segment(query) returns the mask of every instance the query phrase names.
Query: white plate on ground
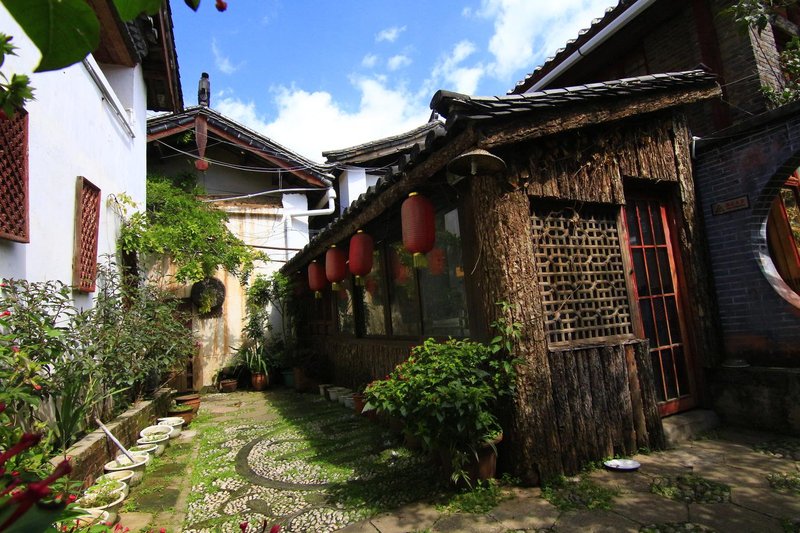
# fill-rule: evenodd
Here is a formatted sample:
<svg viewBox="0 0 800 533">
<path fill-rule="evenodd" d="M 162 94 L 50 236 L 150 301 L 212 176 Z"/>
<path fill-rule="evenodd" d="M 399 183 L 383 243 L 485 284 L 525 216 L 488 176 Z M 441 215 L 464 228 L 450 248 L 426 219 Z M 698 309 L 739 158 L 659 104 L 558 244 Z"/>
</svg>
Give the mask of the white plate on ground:
<svg viewBox="0 0 800 533">
<path fill-rule="evenodd" d="M 604 462 L 605 467 L 610 470 L 619 471 L 633 471 L 638 470 L 641 466 L 640 462 L 630 459 L 613 459 Z"/>
</svg>

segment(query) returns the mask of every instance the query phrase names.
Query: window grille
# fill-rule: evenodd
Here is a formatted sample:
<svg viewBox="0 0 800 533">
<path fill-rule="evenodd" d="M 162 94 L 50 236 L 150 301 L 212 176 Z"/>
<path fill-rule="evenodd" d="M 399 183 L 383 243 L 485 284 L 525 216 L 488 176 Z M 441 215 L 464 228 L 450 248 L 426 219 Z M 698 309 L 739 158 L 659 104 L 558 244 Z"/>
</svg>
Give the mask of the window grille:
<svg viewBox="0 0 800 533">
<path fill-rule="evenodd" d="M 569 208 L 558 210 L 535 209 L 532 216 L 536 266 L 543 300 L 549 346 L 556 347 L 575 344 L 588 344 L 626 337 L 633 337 L 625 274 L 615 214 L 609 210 L 584 208 L 580 210 Z"/>
<path fill-rule="evenodd" d="M 28 114 L 21 110 L 11 119 L 0 119 L 0 238 L 26 243 L 29 242 L 28 157 Z"/>
<path fill-rule="evenodd" d="M 97 270 L 97 257 L 100 209 L 100 189 L 83 177 L 78 177 L 77 188 L 75 250 L 73 284 L 78 291 L 85 292 L 93 292 L 95 288 L 95 281 Z"/>
</svg>

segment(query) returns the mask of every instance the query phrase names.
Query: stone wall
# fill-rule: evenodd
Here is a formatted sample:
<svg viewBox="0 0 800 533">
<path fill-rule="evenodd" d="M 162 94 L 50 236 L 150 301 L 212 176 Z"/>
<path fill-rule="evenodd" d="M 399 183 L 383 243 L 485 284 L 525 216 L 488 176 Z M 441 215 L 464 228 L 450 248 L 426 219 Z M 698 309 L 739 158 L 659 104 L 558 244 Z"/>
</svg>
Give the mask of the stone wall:
<svg viewBox="0 0 800 533">
<path fill-rule="evenodd" d="M 103 468 L 106 463 L 114 458 L 119 452 L 115 445 L 110 441 L 102 430 L 99 429 L 90 433 L 71 447 L 66 454 L 71 460 L 73 471 L 70 477 L 75 480 L 83 481 L 85 485 L 91 484 L 96 477 L 104 473 Z M 133 446 L 138 438 L 139 431 L 145 427 L 154 423 L 158 417 L 166 416 L 172 400 L 173 391 L 169 389 L 160 389 L 155 394 L 153 400 L 141 401 L 134 405 L 111 422 L 106 425 L 113 435 L 126 447 Z M 59 462 L 62 457 L 55 457 L 53 463 Z"/>
</svg>

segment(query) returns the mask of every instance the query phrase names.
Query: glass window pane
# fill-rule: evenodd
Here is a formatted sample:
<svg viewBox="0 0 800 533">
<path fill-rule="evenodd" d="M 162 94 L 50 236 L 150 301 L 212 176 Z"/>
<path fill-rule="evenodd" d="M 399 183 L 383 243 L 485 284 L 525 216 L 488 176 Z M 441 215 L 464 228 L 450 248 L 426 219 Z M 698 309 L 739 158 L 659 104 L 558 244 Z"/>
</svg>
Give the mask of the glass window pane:
<svg viewBox="0 0 800 533">
<path fill-rule="evenodd" d="M 629 238 L 629 243 L 633 246 L 640 245 L 639 225 L 637 220 L 636 211 L 636 202 L 629 202 L 626 207 L 626 215 Z"/>
<path fill-rule="evenodd" d="M 457 209 L 436 214 L 436 244 L 434 249 L 427 254 L 428 267 L 419 270 L 421 293 L 423 308 L 423 331 L 425 336 L 448 337 L 465 337 L 469 335 L 469 327 L 467 315 L 460 233 Z"/>
<path fill-rule="evenodd" d="M 650 203 L 651 218 L 653 226 L 652 228 L 655 235 L 655 240 L 656 244 L 665 244 L 665 235 L 661 216 L 661 209 L 658 203 L 654 202 Z"/>
<path fill-rule="evenodd" d="M 666 247 L 660 247 L 658 250 L 658 259 L 664 293 L 670 293 L 674 292 L 673 288 L 672 277 L 668 255 L 668 251 Z"/>
<path fill-rule="evenodd" d="M 650 299 L 642 299 L 640 302 L 641 312 L 645 335 L 649 340 L 650 350 L 657 346 L 657 340 L 655 336 L 655 329 L 652 311 L 652 304 Z"/>
<path fill-rule="evenodd" d="M 666 399 L 664 388 L 663 376 L 659 352 L 653 351 L 651 354 L 651 359 L 652 367 L 655 383 L 655 389 L 657 401 L 665 401 Z"/>
<path fill-rule="evenodd" d="M 363 278 L 364 285 L 358 288 L 357 294 L 361 301 L 360 310 L 361 308 L 359 330 L 365 335 L 386 335 L 387 331 L 385 322 L 386 290 L 385 277 L 383 261 L 383 253 L 379 246 L 376 246 L 373 256 L 373 264 L 371 273 Z"/>
<path fill-rule="evenodd" d="M 668 328 L 666 318 L 664 299 L 663 297 L 653 298 L 652 303 L 654 312 L 655 322 L 658 337 L 657 346 L 665 346 L 671 344 L 671 340 L 668 333 Z M 653 348 L 656 341 L 651 338 L 651 348 Z"/>
<path fill-rule="evenodd" d="M 633 260 L 634 264 L 634 270 L 636 278 L 637 292 L 639 296 L 647 296 L 650 294 L 646 276 L 646 270 L 644 264 L 643 249 L 639 248 L 640 249 L 632 249 Z"/>
<path fill-rule="evenodd" d="M 659 278 L 659 271 L 656 259 L 656 248 L 647 248 L 645 250 L 646 254 L 647 268 L 650 286 L 650 294 L 653 295 L 664 294 L 661 286 L 661 282 Z"/>
<path fill-rule="evenodd" d="M 336 303 L 338 323 L 340 332 L 355 335 L 355 324 L 353 308 L 352 286 L 351 277 L 349 276 L 342 282 L 340 282 L 340 289 L 337 291 L 331 291 Z"/>
<path fill-rule="evenodd" d="M 389 260 L 390 290 L 391 294 L 390 307 L 392 334 L 396 336 L 413 335 L 419 335 L 420 324 L 415 271 L 413 267 L 412 255 L 403 248 L 402 243 L 397 242 L 389 245 Z"/>
<path fill-rule="evenodd" d="M 649 205 L 645 202 L 640 203 L 639 216 L 641 227 L 642 237 L 644 245 L 653 245 L 653 240 L 650 216 L 648 206 Z"/>
<path fill-rule="evenodd" d="M 686 365 L 686 361 L 681 347 L 675 347 L 673 350 L 674 354 L 678 384 L 678 394 L 681 396 L 689 394 L 690 392 L 688 377 L 688 371 Z"/>
<path fill-rule="evenodd" d="M 663 377 L 667 395 L 667 399 L 674 399 L 678 397 L 677 383 L 675 377 L 675 370 L 672 350 L 668 348 L 660 352 L 662 360 L 664 375 Z"/>
</svg>

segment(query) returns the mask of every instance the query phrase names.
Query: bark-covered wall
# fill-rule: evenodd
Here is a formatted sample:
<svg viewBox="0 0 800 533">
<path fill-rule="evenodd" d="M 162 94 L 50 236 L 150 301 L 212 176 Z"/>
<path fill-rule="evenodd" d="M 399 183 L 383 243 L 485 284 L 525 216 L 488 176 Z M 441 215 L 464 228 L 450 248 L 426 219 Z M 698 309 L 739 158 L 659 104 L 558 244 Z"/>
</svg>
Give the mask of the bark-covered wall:
<svg viewBox="0 0 800 533">
<path fill-rule="evenodd" d="M 371 340 L 349 338 L 345 337 L 326 337 L 316 336 L 310 339 L 314 349 L 325 356 L 331 372 L 330 377 L 333 383 L 355 389 L 363 386 L 375 379 L 380 379 L 387 375 L 398 364 L 409 356 L 412 343 L 405 341 Z"/>
</svg>

